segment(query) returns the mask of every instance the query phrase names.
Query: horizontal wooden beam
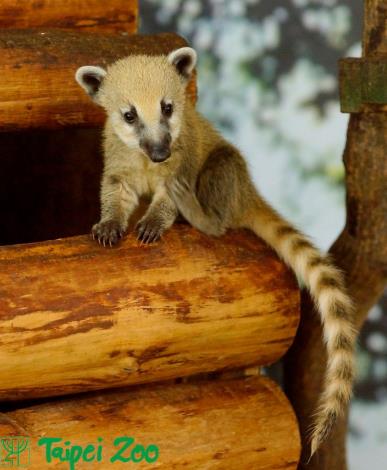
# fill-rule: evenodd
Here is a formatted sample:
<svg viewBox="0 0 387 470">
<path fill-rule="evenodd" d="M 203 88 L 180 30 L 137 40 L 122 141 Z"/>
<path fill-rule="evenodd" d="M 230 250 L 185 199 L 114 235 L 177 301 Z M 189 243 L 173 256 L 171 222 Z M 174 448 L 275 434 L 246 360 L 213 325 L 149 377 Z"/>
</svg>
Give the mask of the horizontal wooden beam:
<svg viewBox="0 0 387 470">
<path fill-rule="evenodd" d="M 40 32 L 34 31 L 14 31 L 0 31 L 0 53 L 1 57 L 0 68 L 0 131 L 33 128 L 57 128 L 69 126 L 84 126 L 88 127 L 101 126 L 105 118 L 102 110 L 91 101 L 75 81 L 74 74 L 80 65 L 98 65 L 105 66 L 120 58 L 133 54 L 146 54 L 151 55 L 166 54 L 174 49 L 188 44 L 184 39 L 174 34 L 166 34 L 144 36 L 138 35 L 125 36 L 55 31 Z M 195 79 L 189 86 L 188 93 L 191 99 L 196 99 Z"/>
<path fill-rule="evenodd" d="M 210 238 L 183 224 L 178 224 L 157 244 L 141 246 L 131 233 L 119 247 L 111 249 L 103 248 L 86 236 L 41 243 L 0 247 L 0 399 L 6 400 L 55 395 L 155 381 L 254 364 L 270 364 L 283 355 L 292 342 L 299 321 L 299 291 L 293 275 L 267 246 L 251 233 L 231 232 L 221 238 Z"/>
<path fill-rule="evenodd" d="M 95 456 L 93 462 L 84 462 L 81 457 L 73 468 L 82 469 L 135 468 L 134 461 L 111 463 L 111 459 L 125 443 L 114 445 L 114 440 L 124 436 L 132 437 L 135 441 L 122 455 L 128 458 L 137 445 L 136 457 L 141 459 L 143 447 L 156 469 L 164 470 L 183 469 L 190 470 L 208 468 L 234 470 L 244 469 L 287 470 L 296 469 L 300 453 L 300 443 L 297 423 L 290 405 L 278 387 L 267 378 L 260 377 L 243 380 L 217 381 L 188 384 L 160 385 L 62 400 L 21 409 L 0 416 L 0 436 L 19 436 L 30 445 L 26 452 L 19 454 L 24 464 L 30 451 L 30 469 L 57 468 L 58 464 L 68 468 L 68 463 L 60 464 L 55 457 L 49 465 L 46 460 L 48 438 L 62 438 L 56 445 L 68 449 L 76 445 L 85 450 L 88 444 L 95 445 L 87 457 Z M 140 468 L 153 467 L 144 459 L 136 465 Z M 101 445 L 101 460 L 97 461 L 96 448 Z"/>
<path fill-rule="evenodd" d="M 32 28 L 38 28 L 43 31 L 49 28 L 95 32 L 120 32 L 133 33 L 137 31 L 138 0 L 110 0 L 106 3 L 99 0 L 57 0 L 1 0 L 0 5 L 0 29 L 11 28 L 19 29 Z"/>
</svg>

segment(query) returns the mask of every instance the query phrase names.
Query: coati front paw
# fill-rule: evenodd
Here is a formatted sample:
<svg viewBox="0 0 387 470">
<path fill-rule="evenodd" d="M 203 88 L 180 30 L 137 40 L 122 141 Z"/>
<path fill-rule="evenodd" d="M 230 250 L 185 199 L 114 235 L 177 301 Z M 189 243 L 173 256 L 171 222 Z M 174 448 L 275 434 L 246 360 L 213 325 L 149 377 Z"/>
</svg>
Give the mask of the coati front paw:
<svg viewBox="0 0 387 470">
<path fill-rule="evenodd" d="M 108 245 L 111 247 L 116 244 L 123 235 L 124 231 L 118 221 L 112 220 L 108 220 L 106 221 L 102 221 L 98 223 L 93 226 L 91 231 L 93 239 L 99 240 L 97 241 L 104 246 Z"/>
<path fill-rule="evenodd" d="M 156 241 L 160 239 L 165 229 L 162 221 L 159 217 L 151 216 L 145 216 L 137 223 L 136 228 L 138 236 L 138 240 L 140 240 L 144 243 L 148 244 Z"/>
</svg>

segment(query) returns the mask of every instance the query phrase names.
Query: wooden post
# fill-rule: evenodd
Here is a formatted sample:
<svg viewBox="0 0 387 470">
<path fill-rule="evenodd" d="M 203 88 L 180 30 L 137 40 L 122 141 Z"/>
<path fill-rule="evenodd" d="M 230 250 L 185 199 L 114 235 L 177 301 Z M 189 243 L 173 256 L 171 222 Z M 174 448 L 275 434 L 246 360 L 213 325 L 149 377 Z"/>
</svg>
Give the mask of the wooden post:
<svg viewBox="0 0 387 470">
<path fill-rule="evenodd" d="M 344 154 L 344 161 L 346 169 L 347 205 L 347 221 L 343 231 L 332 247 L 330 251 L 336 263 L 345 272 L 348 286 L 357 306 L 356 319 L 359 328 L 364 321 L 370 308 L 378 301 L 386 285 L 387 261 L 387 164 L 386 156 L 387 140 L 387 121 L 385 104 L 365 103 L 360 112 L 351 115 L 348 129 L 347 142 Z M 319 320 L 308 297 L 305 294 L 302 302 L 302 319 L 295 343 L 287 356 L 285 367 L 286 391 L 297 413 L 304 445 L 304 456 L 300 468 L 311 470 L 343 470 L 347 469 L 345 444 L 347 432 L 347 415 L 338 423 L 325 444 L 313 459 L 307 464 L 308 442 L 307 438 L 311 415 L 315 409 L 326 367 L 325 347 L 322 343 L 322 334 Z M 366 0 L 365 5 L 365 19 L 363 43 L 364 63 L 367 59 L 387 61 L 387 8 L 385 0 Z"/>
</svg>

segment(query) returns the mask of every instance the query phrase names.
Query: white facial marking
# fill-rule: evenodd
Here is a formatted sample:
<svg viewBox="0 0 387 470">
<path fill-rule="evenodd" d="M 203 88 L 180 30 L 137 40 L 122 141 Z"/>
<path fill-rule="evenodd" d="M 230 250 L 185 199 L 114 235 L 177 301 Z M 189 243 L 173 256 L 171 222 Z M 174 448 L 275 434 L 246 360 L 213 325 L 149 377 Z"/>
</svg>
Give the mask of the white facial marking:
<svg viewBox="0 0 387 470">
<path fill-rule="evenodd" d="M 111 114 L 110 119 L 115 132 L 118 136 L 129 148 L 134 149 L 139 148 L 139 145 L 137 136 L 133 126 L 125 122 L 123 118 L 123 114 L 121 108 L 120 111 Z M 130 111 L 127 108 L 124 112 Z"/>
</svg>

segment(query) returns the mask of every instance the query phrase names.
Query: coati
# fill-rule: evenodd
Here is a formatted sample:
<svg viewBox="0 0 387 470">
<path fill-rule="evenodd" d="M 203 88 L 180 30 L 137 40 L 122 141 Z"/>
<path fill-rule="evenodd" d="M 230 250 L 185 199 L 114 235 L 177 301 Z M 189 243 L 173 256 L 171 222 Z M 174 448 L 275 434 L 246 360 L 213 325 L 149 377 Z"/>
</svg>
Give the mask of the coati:
<svg viewBox="0 0 387 470">
<path fill-rule="evenodd" d="M 250 178 L 245 160 L 237 149 L 223 138 L 186 98 L 186 86 L 195 68 L 197 56 L 195 50 L 184 46 L 164 56 L 133 55 L 117 61 L 106 69 L 94 66 L 83 66 L 76 71 L 76 80 L 94 101 L 105 109 L 107 117 L 104 133 L 104 169 L 101 186 L 101 219 L 92 228 L 92 236 L 104 245 L 115 245 L 127 228 L 129 218 L 138 204 L 140 196 L 149 195 L 151 200 L 149 207 L 137 226 L 138 237 L 145 243 L 155 242 L 172 225 L 179 213 L 194 227 L 210 236 L 221 236 L 228 228 L 247 228 L 266 241 L 293 270 L 308 288 L 321 316 L 328 357 L 325 385 L 312 430 L 311 449 L 312 455 L 329 432 L 332 425 L 350 399 L 354 372 L 353 353 L 355 338 L 352 303 L 346 291 L 341 273 L 311 243 L 308 239 L 286 221 L 259 195 Z"/>
</svg>

